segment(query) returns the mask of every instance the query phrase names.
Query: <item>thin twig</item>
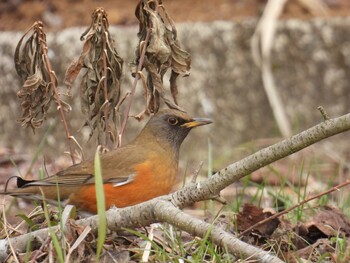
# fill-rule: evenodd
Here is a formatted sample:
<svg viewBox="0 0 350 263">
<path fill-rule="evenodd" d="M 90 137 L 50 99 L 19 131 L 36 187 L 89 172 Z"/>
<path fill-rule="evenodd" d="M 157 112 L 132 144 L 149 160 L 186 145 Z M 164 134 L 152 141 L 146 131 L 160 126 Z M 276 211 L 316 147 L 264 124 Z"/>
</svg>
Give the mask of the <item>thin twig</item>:
<svg viewBox="0 0 350 263">
<path fill-rule="evenodd" d="M 287 209 L 281 212 L 275 214 L 257 223 L 240 233 L 238 237 L 242 237 L 243 236 L 255 228 L 264 224 L 287 213 L 313 200 L 333 192 L 338 190 L 350 184 L 350 180 L 348 180 L 344 182 L 336 186 L 335 186 L 328 190 L 318 194 L 312 196 Z"/>
<path fill-rule="evenodd" d="M 330 118 L 326 111 L 325 110 L 322 106 L 318 106 L 317 109 L 319 110 L 325 121 L 329 120 Z"/>
<path fill-rule="evenodd" d="M 10 240 L 9 234 L 7 230 L 7 220 L 5 211 L 5 207 L 3 210 L 3 225 L 7 240 L 9 240 L 9 242 L 8 243 L 12 254 L 14 258 L 14 261 L 18 263 L 21 262 L 18 259 L 11 241 Z"/>
<path fill-rule="evenodd" d="M 102 54 L 103 64 L 103 75 L 104 79 L 103 86 L 103 90 L 105 102 L 107 106 L 104 108 L 105 128 L 105 146 L 108 147 L 108 137 L 109 131 L 108 127 L 109 127 L 108 123 L 109 117 L 109 107 L 108 103 L 109 99 L 108 100 L 107 81 L 107 63 L 106 59 L 107 55 L 106 53 L 107 51 L 106 46 L 106 42 L 108 38 L 107 35 L 108 34 L 106 31 L 103 35 L 102 42 L 103 40 L 103 50 Z M 102 26 L 103 28 L 104 24 L 102 21 Z"/>
<path fill-rule="evenodd" d="M 47 237 L 45 241 L 42 244 L 39 249 L 35 251 L 36 252 L 32 254 L 34 254 L 29 262 L 29 263 L 34 262 L 32 263 L 37 262 L 38 262 L 37 259 L 39 256 L 41 251 L 43 254 L 43 250 L 45 247 L 46 246 L 50 243 L 51 239 L 51 237 Z"/>
<path fill-rule="evenodd" d="M 130 95 L 128 98 L 129 100 L 126 108 L 124 112 L 124 118 L 118 135 L 120 143 L 118 146 L 119 147 L 121 146 L 121 142 L 122 136 L 126 127 L 127 122 L 133 99 L 136 88 L 137 83 L 140 77 L 139 78 L 139 73 L 137 73 L 133 82 L 133 85 L 131 90 Z M 150 37 L 151 33 L 151 29 L 147 29 L 147 33 L 142 50 L 139 62 L 137 69 L 137 72 L 140 72 L 142 69 L 146 52 L 148 42 L 149 42 Z"/>
<path fill-rule="evenodd" d="M 201 161 L 197 169 L 194 171 L 193 176 L 191 182 L 194 183 L 196 182 L 198 175 L 204 163 L 205 162 Z"/>
<path fill-rule="evenodd" d="M 70 136 L 69 138 L 75 142 L 75 144 L 78 148 L 81 154 L 82 161 L 83 160 L 85 160 L 85 157 L 84 152 L 82 147 L 79 143 L 75 138 L 74 136 Z"/>
<path fill-rule="evenodd" d="M 71 137 L 68 126 L 60 99 L 59 94 L 57 90 L 56 83 L 56 77 L 54 72 L 52 69 L 47 53 L 48 48 L 43 34 L 43 24 L 41 21 L 37 22 L 36 30 L 38 34 L 38 38 L 41 44 L 44 61 L 49 73 L 51 85 L 56 99 L 55 101 L 57 105 L 57 109 L 60 113 L 61 120 L 63 124 L 65 131 L 69 149 L 70 150 L 70 154 L 73 164 L 75 164 L 75 161 L 73 153 L 73 149 L 71 143 Z"/>
<path fill-rule="evenodd" d="M 221 196 L 219 195 L 215 196 L 211 198 L 213 201 L 216 201 L 221 204 L 225 205 L 227 204 L 227 200 Z"/>
</svg>

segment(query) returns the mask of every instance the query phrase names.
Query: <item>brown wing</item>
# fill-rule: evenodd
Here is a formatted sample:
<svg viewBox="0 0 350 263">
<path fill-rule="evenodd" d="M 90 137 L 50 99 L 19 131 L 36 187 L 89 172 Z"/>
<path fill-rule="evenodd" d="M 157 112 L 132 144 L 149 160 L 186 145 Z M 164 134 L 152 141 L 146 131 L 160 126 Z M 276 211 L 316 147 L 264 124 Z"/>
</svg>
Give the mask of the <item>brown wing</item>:
<svg viewBox="0 0 350 263">
<path fill-rule="evenodd" d="M 79 190 L 81 185 L 94 183 L 94 165 L 93 161 L 85 161 L 81 163 L 71 166 L 66 169 L 61 171 L 54 175 L 41 180 L 33 181 L 29 181 L 18 178 L 17 183 L 19 188 L 7 191 L 2 194 L 6 194 L 31 199 L 41 199 L 41 192 L 43 190 L 47 199 L 57 199 L 57 185 L 59 188 L 61 200 L 68 199 L 71 194 Z M 135 176 L 134 166 L 141 163 L 147 159 L 147 154 L 160 149 L 150 149 L 152 146 L 129 144 L 128 145 L 113 151 L 101 155 L 101 159 L 102 173 L 105 183 L 111 183 L 115 187 L 131 183 Z"/>
<path fill-rule="evenodd" d="M 116 186 L 123 185 L 132 181 L 135 174 L 134 166 L 142 162 L 146 159 L 144 148 L 132 144 L 101 155 L 101 160 L 102 174 L 105 183 L 111 183 Z M 41 180 L 33 181 L 26 181 L 22 179 L 18 186 L 21 188 L 32 186 L 50 186 L 58 184 L 59 185 L 67 185 L 76 186 L 84 184 L 90 184 L 94 183 L 94 177 L 95 173 L 93 160 L 89 160 L 69 167 L 61 171 L 54 175 Z"/>
</svg>

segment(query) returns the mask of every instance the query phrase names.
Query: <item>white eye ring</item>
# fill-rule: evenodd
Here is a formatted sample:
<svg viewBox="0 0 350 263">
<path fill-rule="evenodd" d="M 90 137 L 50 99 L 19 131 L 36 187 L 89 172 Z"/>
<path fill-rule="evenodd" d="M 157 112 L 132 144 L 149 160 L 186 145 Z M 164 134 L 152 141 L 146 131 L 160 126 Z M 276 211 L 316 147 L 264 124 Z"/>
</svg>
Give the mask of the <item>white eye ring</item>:
<svg viewBox="0 0 350 263">
<path fill-rule="evenodd" d="M 168 119 L 168 123 L 171 125 L 175 125 L 178 124 L 178 119 L 174 117 L 169 117 Z"/>
</svg>

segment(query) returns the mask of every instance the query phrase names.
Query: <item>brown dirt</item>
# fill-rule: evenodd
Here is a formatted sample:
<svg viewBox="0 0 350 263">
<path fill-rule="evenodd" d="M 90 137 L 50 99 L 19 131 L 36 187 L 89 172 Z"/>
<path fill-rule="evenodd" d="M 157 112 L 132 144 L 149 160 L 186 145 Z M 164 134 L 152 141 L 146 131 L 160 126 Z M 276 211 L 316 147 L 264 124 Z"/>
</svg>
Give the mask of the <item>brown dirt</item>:
<svg viewBox="0 0 350 263">
<path fill-rule="evenodd" d="M 133 12 L 139 0 L 106 0 L 102 1 L 92 0 L 74 0 L 76 1 L 64 0 L 57 1 L 51 0 L 6 0 L 0 2 L 0 30 L 18 30 L 23 31 L 31 25 L 34 21 L 39 20 L 44 21 L 47 30 L 51 31 L 73 26 L 87 26 L 90 22 L 90 16 L 93 10 L 97 7 L 104 7 L 109 16 L 110 24 L 127 25 L 138 23 Z M 239 20 L 246 17 L 256 17 L 260 15 L 266 3 L 266 0 L 221 0 L 217 1 L 209 0 L 164 0 L 164 5 L 175 22 L 205 21 L 222 20 Z M 288 3 L 284 11 L 283 17 L 296 17 L 304 19 L 310 18 L 313 16 L 320 16 L 325 14 L 312 12 L 298 1 L 293 0 Z M 346 0 L 322 0 L 328 7 L 328 16 L 341 16 L 350 15 L 350 1 Z"/>
</svg>

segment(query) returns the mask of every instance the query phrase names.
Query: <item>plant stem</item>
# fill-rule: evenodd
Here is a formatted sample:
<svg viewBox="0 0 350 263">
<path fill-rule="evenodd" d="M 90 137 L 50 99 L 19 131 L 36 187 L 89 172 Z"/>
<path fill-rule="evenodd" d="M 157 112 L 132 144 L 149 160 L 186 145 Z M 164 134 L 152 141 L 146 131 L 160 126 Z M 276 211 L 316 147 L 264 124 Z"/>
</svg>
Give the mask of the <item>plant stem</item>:
<svg viewBox="0 0 350 263">
<path fill-rule="evenodd" d="M 148 29 L 147 32 L 142 49 L 140 58 L 135 78 L 133 82 L 133 84 L 130 95 L 128 99 L 129 100 L 126 108 L 124 112 L 124 117 L 121 128 L 120 129 L 118 137 L 118 147 L 120 147 L 121 146 L 122 136 L 126 127 L 127 122 L 133 99 L 136 88 L 137 83 L 140 77 L 139 78 L 139 73 L 142 69 L 143 64 L 147 47 L 150 37 L 151 29 Z"/>
<path fill-rule="evenodd" d="M 38 38 L 40 42 L 44 59 L 45 65 L 46 66 L 49 73 L 51 86 L 53 90 L 55 97 L 55 101 L 57 105 L 57 110 L 59 111 L 61 119 L 62 122 L 64 127 L 67 139 L 70 154 L 73 164 L 75 164 L 75 160 L 73 154 L 73 149 L 71 143 L 71 137 L 68 126 L 59 96 L 56 85 L 56 77 L 54 71 L 52 70 L 50 62 L 48 58 L 47 52 L 48 48 L 46 44 L 46 42 L 43 31 L 43 25 L 41 21 L 37 22 L 35 28 L 38 34 Z"/>
</svg>

